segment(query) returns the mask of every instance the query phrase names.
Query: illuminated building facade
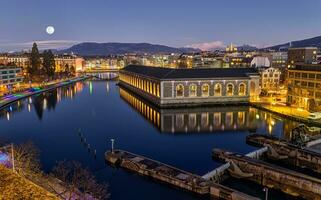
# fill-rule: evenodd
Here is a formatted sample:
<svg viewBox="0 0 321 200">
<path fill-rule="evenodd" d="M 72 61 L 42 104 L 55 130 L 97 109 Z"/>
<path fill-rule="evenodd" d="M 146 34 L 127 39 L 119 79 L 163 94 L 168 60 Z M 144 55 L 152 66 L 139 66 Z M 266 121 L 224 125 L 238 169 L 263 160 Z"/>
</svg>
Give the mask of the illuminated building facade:
<svg viewBox="0 0 321 200">
<path fill-rule="evenodd" d="M 266 67 L 268 68 L 262 68 L 259 70 L 261 75 L 261 89 L 268 90 L 275 90 L 280 86 L 280 82 L 281 72 L 279 69 L 271 67 Z"/>
<path fill-rule="evenodd" d="M 298 64 L 288 69 L 288 87 L 287 104 L 310 111 L 314 112 L 316 111 L 321 112 L 321 65 L 305 64 Z"/>
<path fill-rule="evenodd" d="M 84 67 L 85 61 L 82 57 L 80 57 L 73 55 L 64 55 L 60 56 L 55 56 L 54 60 L 55 62 L 56 70 L 57 72 L 61 72 L 65 71 L 65 68 L 67 64 L 69 68 L 72 67 L 77 71 L 82 71 Z"/>
<path fill-rule="evenodd" d="M 114 70 L 121 69 L 125 66 L 123 58 L 119 57 L 89 57 L 85 59 L 85 69 L 105 69 Z"/>
<path fill-rule="evenodd" d="M 26 69 L 29 65 L 29 59 L 28 55 L 11 55 L 7 57 L 7 63 L 10 64 L 16 64 L 14 65 L 24 68 L 22 69 Z"/>
<path fill-rule="evenodd" d="M 10 66 L 0 66 L 0 92 L 5 92 L 9 91 L 15 87 L 23 81 L 23 78 L 21 74 L 22 73 L 22 69 L 20 67 Z"/>
<path fill-rule="evenodd" d="M 296 63 L 300 63 L 313 64 L 315 61 L 316 63 L 317 55 L 317 51 L 318 51 L 317 47 L 305 47 L 303 48 L 290 48 L 288 51 L 288 66 L 289 68 L 294 67 Z"/>
<path fill-rule="evenodd" d="M 215 68 L 209 69 L 205 68 L 191 69 L 176 69 L 153 67 L 134 65 L 129 65 L 120 71 L 119 81 L 120 85 L 125 87 L 156 104 L 161 107 L 186 106 L 193 106 L 219 104 L 244 104 L 249 103 L 250 99 L 256 99 L 260 93 L 259 84 L 260 76 L 256 69 L 252 68 Z"/>
<path fill-rule="evenodd" d="M 83 69 L 84 63 L 84 58 L 73 55 L 62 55 L 60 56 L 55 56 L 54 60 L 56 69 L 57 72 L 61 72 L 65 70 L 65 66 L 67 65 L 70 67 L 74 67 L 76 71 L 80 71 Z M 23 54 L 21 55 L 0 55 L 0 64 L 9 65 L 11 64 L 20 67 L 25 71 L 30 64 L 29 54 Z M 41 56 L 41 61 L 42 63 L 43 59 Z"/>
<path fill-rule="evenodd" d="M 277 68 L 283 69 L 286 68 L 286 65 L 288 61 L 288 53 L 286 52 L 272 52 L 271 55 L 271 66 Z"/>
</svg>

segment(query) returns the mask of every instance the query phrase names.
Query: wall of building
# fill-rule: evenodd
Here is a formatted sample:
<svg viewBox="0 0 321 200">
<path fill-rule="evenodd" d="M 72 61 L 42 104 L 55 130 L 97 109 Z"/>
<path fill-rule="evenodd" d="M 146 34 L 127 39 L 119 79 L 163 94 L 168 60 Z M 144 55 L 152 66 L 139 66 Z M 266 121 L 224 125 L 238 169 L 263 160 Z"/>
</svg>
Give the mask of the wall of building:
<svg viewBox="0 0 321 200">
<path fill-rule="evenodd" d="M 21 74 L 22 73 L 22 69 L 18 67 L 8 67 L 0 66 L 0 92 L 7 92 L 18 84 L 20 84 L 23 80 L 23 78 Z"/>
<path fill-rule="evenodd" d="M 266 68 L 261 70 L 261 84 L 260 82 L 261 89 L 268 90 L 274 90 L 278 89 L 278 88 L 280 84 L 281 71 L 280 70 L 276 68 L 270 67 L 271 68 Z"/>
<path fill-rule="evenodd" d="M 125 71 L 121 71 L 119 76 L 120 84 L 121 85 L 133 91 L 155 103 L 158 105 L 165 107 L 178 106 L 196 106 L 210 104 L 208 105 L 217 104 L 247 104 L 251 100 L 255 100 L 258 96 L 260 92 L 259 87 L 260 76 L 256 76 L 240 79 L 230 79 L 224 80 L 220 79 L 204 80 L 206 79 L 192 80 L 162 80 L 154 79 Z"/>
<path fill-rule="evenodd" d="M 186 81 L 182 80 L 168 81 L 162 81 L 161 85 L 162 93 L 161 104 L 168 105 L 173 104 L 182 104 L 191 105 L 196 104 L 200 105 L 211 104 L 231 104 L 248 103 L 252 97 L 258 96 L 259 78 L 258 76 L 252 80 L 250 79 L 236 80 L 210 80 Z M 251 89 L 251 81 L 252 83 L 252 92 Z"/>
<path fill-rule="evenodd" d="M 317 71 L 314 70 L 304 69 L 304 65 L 302 69 L 303 70 L 291 69 L 288 70 L 288 89 L 287 102 L 289 105 L 304 109 L 313 112 L 321 112 L 321 70 Z M 320 64 L 319 67 L 321 68 Z"/>
</svg>

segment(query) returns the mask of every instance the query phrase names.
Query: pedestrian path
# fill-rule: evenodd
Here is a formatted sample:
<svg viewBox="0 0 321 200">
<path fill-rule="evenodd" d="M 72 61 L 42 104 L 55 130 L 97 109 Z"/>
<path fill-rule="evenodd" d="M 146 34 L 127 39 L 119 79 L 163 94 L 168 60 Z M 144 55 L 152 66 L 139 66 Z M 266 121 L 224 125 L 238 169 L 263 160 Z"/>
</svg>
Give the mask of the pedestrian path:
<svg viewBox="0 0 321 200">
<path fill-rule="evenodd" d="M 6 106 L 7 105 L 24 98 L 37 94 L 48 91 L 73 83 L 87 79 L 90 76 L 81 76 L 83 77 L 78 77 L 70 79 L 56 83 L 46 85 L 45 87 L 33 87 L 29 89 L 19 93 L 11 94 L 5 96 L 0 98 L 0 109 Z"/>
</svg>

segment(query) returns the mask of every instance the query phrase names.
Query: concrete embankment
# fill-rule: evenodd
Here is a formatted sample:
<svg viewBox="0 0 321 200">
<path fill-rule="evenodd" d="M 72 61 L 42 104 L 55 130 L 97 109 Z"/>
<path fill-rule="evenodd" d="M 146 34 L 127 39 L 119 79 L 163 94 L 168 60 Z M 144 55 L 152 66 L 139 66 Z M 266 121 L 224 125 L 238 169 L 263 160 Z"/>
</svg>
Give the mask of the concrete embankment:
<svg viewBox="0 0 321 200">
<path fill-rule="evenodd" d="M 261 105 L 258 103 L 250 103 L 250 106 L 254 107 L 260 110 L 266 111 L 272 113 L 281 117 L 302 123 L 312 126 L 316 126 L 321 127 L 321 121 L 315 120 L 310 120 L 304 117 L 300 117 L 300 116 L 287 113 L 283 113 L 282 111 L 278 111 Z"/>
<path fill-rule="evenodd" d="M 4 100 L 5 99 L 0 100 L 0 109 L 4 108 L 5 107 L 10 104 L 25 98 L 38 94 L 56 89 L 57 88 L 72 84 L 73 83 L 80 81 L 82 81 L 89 78 L 89 76 L 85 76 L 83 77 L 79 77 L 71 79 L 58 83 L 53 84 L 48 86 L 45 88 L 32 92 L 25 93 L 23 92 L 16 96 L 14 96 Z"/>
</svg>

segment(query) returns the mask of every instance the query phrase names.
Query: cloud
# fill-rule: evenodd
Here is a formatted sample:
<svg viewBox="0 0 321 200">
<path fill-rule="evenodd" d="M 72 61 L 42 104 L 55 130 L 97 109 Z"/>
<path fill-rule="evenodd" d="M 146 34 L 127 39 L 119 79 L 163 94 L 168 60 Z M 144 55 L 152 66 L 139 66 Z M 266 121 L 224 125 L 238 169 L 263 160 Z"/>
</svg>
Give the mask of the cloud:
<svg viewBox="0 0 321 200">
<path fill-rule="evenodd" d="M 223 41 L 211 41 L 213 42 L 198 43 L 186 46 L 189 47 L 194 48 L 198 48 L 204 51 L 206 51 L 216 49 L 221 49 L 226 47 L 226 46 Z"/>
<path fill-rule="evenodd" d="M 12 49 L 16 50 L 31 49 L 32 46 L 34 42 L 36 42 L 40 50 L 47 49 L 61 49 L 69 47 L 75 44 L 79 43 L 79 41 L 67 40 L 41 40 L 37 41 L 34 41 L 17 43 L 3 42 L 0 41 L 0 47 L 2 47 L 4 49 Z"/>
</svg>

